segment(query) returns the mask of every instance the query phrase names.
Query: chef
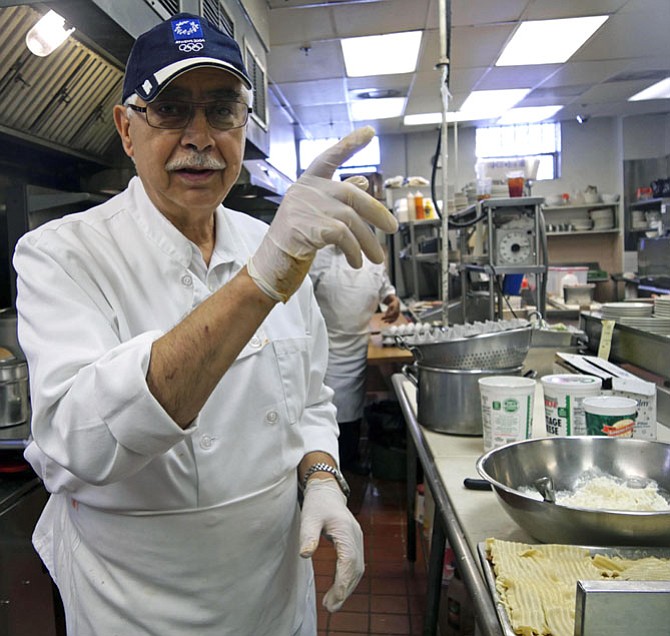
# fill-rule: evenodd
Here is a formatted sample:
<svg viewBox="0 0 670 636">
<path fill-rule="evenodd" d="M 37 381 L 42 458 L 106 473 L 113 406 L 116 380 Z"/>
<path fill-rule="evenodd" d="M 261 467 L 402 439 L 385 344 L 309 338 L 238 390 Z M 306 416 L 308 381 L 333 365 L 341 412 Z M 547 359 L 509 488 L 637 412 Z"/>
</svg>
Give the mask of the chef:
<svg viewBox="0 0 670 636">
<path fill-rule="evenodd" d="M 365 403 L 367 359 L 370 320 L 381 302 L 387 306 L 381 320 L 390 324 L 397 319 L 400 311 L 400 302 L 389 280 L 384 263 L 375 263 L 364 257 L 362 268 L 352 268 L 341 249 L 333 244 L 318 251 L 309 274 L 313 282 L 315 295 L 327 326 L 329 346 L 328 361 L 325 384 L 334 390 L 334 403 L 337 408 L 337 420 L 340 433 L 338 441 L 341 468 L 356 473 L 367 473 L 367 467 L 359 458 L 359 444 Z"/>
<path fill-rule="evenodd" d="M 51 495 L 33 535 L 34 544 L 61 592 L 69 636 L 128 634 L 222 636 L 316 636 L 316 612 L 311 558 L 323 533 L 333 540 L 338 555 L 334 582 L 322 601 L 331 612 L 340 608 L 364 573 L 362 531 L 346 505 L 347 486 L 338 468 L 337 429 L 331 390 L 322 383 L 327 359 L 327 334 L 306 274 L 318 249 L 337 244 L 353 267 L 360 267 L 364 255 L 378 263 L 384 256 L 367 223 L 392 232 L 397 225 L 384 206 L 350 184 L 331 181 L 335 168 L 371 140 L 372 129 L 357 130 L 320 156 L 287 193 L 270 226 L 221 205 L 240 173 L 252 87 L 236 42 L 197 15 L 179 14 L 138 37 L 127 62 L 122 103 L 114 107 L 113 116 L 124 149 L 138 172 L 124 191 L 100 206 L 40 226 L 20 239 L 13 259 L 18 276 L 19 339 L 30 368 L 33 438 L 25 454 Z M 299 486 L 305 499 L 299 508 Z"/>
</svg>

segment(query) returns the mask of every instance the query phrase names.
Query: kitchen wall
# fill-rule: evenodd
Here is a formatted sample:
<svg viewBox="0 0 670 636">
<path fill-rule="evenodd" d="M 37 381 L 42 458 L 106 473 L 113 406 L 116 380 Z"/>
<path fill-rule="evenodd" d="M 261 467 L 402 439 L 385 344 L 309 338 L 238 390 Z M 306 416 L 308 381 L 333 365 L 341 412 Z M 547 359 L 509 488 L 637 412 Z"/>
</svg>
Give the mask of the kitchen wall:
<svg viewBox="0 0 670 636">
<path fill-rule="evenodd" d="M 621 192 L 623 187 L 622 164 L 621 120 L 617 118 L 593 118 L 581 125 L 576 122 L 562 122 L 562 170 L 560 179 L 534 184 L 533 193 L 542 196 L 553 193 L 583 190 L 589 185 L 596 185 L 600 192 Z M 385 178 L 397 175 L 430 177 L 431 157 L 435 154 L 438 134 L 437 130 L 406 135 L 388 135 L 381 138 L 382 169 Z M 475 180 L 475 127 L 461 127 L 456 134 L 450 126 L 449 144 L 448 181 L 459 190 L 468 183 Z"/>
<path fill-rule="evenodd" d="M 629 117 L 624 120 L 623 133 L 623 159 L 630 160 L 658 158 L 670 154 L 670 115 L 665 114 L 651 115 Z"/>
</svg>

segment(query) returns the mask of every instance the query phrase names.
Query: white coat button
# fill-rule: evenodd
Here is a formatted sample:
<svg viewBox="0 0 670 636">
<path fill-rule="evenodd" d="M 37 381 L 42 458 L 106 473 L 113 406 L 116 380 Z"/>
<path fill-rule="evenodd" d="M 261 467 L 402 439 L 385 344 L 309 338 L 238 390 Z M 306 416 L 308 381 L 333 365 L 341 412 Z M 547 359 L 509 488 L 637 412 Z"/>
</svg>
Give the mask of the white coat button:
<svg viewBox="0 0 670 636">
<path fill-rule="evenodd" d="M 204 450 L 208 450 L 213 446 L 214 442 L 214 438 L 208 435 L 203 435 L 201 438 L 199 443 L 200 447 Z"/>
<path fill-rule="evenodd" d="M 254 335 L 249 342 L 250 347 L 258 348 L 260 347 L 262 343 L 260 338 L 258 336 Z"/>
<path fill-rule="evenodd" d="M 181 281 L 184 286 L 188 287 L 192 286 L 193 281 L 191 276 L 187 274 L 186 273 L 183 277 L 182 275 Z"/>
<path fill-rule="evenodd" d="M 269 411 L 266 415 L 266 421 L 270 423 L 275 423 L 279 420 L 279 415 L 276 411 L 272 410 L 274 411 Z"/>
</svg>

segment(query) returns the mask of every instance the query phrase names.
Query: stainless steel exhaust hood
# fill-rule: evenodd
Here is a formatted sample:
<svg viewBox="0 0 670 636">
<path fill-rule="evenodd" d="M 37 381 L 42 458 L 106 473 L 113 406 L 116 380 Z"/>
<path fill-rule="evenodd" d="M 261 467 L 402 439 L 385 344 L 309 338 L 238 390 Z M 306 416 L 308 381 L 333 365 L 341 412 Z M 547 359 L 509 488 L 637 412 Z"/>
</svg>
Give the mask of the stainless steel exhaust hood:
<svg viewBox="0 0 670 636">
<path fill-rule="evenodd" d="M 264 159 L 248 159 L 243 161 L 241 174 L 226 200 L 226 205 L 244 210 L 249 209 L 250 205 L 256 206 L 260 204 L 268 207 L 262 200 L 278 206 L 292 181 Z M 252 201 L 257 198 L 262 201 Z"/>
</svg>

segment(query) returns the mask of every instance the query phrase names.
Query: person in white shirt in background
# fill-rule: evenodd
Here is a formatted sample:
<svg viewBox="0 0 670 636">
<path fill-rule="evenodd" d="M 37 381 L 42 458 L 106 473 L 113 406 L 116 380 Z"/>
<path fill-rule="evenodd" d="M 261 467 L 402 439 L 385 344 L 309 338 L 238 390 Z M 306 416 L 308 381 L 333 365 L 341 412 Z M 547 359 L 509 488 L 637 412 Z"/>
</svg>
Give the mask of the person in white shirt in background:
<svg viewBox="0 0 670 636">
<path fill-rule="evenodd" d="M 360 459 L 359 447 L 365 403 L 366 385 L 367 353 L 371 318 L 382 302 L 386 307 L 382 320 L 387 323 L 392 323 L 399 317 L 400 305 L 394 286 L 390 283 L 384 263 L 374 263 L 363 256 L 363 266 L 355 270 L 348 262 L 343 252 L 336 246 L 328 246 L 317 253 L 309 273 L 314 285 L 314 293 L 325 320 L 328 333 L 329 350 L 325 384 L 334 390 L 333 401 L 337 408 L 337 419 L 340 435 L 338 441 L 341 468 L 358 474 L 366 474 L 369 470 L 366 462 Z M 364 190 L 368 183 L 357 183 Z"/>
<path fill-rule="evenodd" d="M 350 184 L 332 182 L 333 170 L 373 138 L 372 128 L 357 130 L 317 158 L 286 194 L 270 226 L 221 204 L 240 174 L 252 87 L 236 42 L 199 16 L 180 13 L 139 37 L 130 54 L 124 79 L 123 100 L 112 112 L 124 149 L 138 171 L 126 190 L 100 206 L 47 223 L 21 237 L 15 252 L 19 341 L 29 364 L 32 407 L 32 440 L 24 453 L 51 495 L 32 538 L 63 598 L 68 636 L 127 634 L 161 636 L 316 636 L 316 605 L 311 557 L 322 533 L 333 541 L 337 554 L 335 580 L 322 601 L 329 611 L 338 611 L 364 572 L 362 531 L 346 504 L 346 484 L 338 469 L 337 428 L 331 390 L 322 383 L 327 361 L 327 333 L 306 274 L 318 249 L 337 244 L 354 267 L 360 267 L 363 255 L 382 263 L 383 251 L 367 223 L 393 233 L 398 225 L 384 206 Z M 305 499 L 299 507 L 299 484 Z"/>
</svg>

